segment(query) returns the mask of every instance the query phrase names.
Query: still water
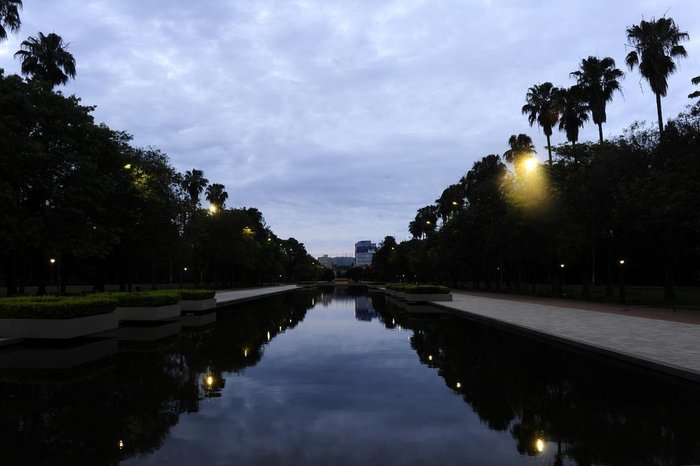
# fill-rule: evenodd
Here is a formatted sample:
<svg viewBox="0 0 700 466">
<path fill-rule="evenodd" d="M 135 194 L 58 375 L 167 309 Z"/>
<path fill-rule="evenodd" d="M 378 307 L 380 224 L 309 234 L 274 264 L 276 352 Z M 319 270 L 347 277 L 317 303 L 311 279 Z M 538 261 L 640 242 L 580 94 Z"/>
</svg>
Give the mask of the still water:
<svg viewBox="0 0 700 466">
<path fill-rule="evenodd" d="M 170 337 L 149 343 L 119 342 L 117 353 L 71 370 L 0 370 L 0 464 L 37 465 L 122 465 L 341 464 L 607 465 L 700 464 L 700 388 L 696 385 L 664 380 L 608 362 L 600 361 L 469 322 L 455 316 L 406 314 L 388 304 L 381 294 L 351 296 L 343 289 L 298 292 L 248 303 L 218 313 L 216 323 L 202 328 L 187 328 Z"/>
</svg>

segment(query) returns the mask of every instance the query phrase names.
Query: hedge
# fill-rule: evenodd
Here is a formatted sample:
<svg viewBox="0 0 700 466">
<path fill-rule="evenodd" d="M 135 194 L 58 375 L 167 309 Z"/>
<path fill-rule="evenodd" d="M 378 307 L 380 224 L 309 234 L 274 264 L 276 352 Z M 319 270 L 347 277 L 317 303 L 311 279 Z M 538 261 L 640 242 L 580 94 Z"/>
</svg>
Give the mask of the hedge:
<svg viewBox="0 0 700 466">
<path fill-rule="evenodd" d="M 443 286 L 427 285 L 405 285 L 402 291 L 407 294 L 449 294 L 451 290 L 447 287 Z"/>
<path fill-rule="evenodd" d="M 111 297 L 91 295 L 84 297 L 60 297 L 56 296 L 0 298 L 0 318 L 52 319 L 66 319 L 110 313 L 117 307 L 117 300 Z"/>
<path fill-rule="evenodd" d="M 130 292 L 112 292 L 100 294 L 117 300 L 118 307 L 155 307 L 176 304 L 180 301 L 180 290 L 158 290 L 154 291 Z"/>
</svg>

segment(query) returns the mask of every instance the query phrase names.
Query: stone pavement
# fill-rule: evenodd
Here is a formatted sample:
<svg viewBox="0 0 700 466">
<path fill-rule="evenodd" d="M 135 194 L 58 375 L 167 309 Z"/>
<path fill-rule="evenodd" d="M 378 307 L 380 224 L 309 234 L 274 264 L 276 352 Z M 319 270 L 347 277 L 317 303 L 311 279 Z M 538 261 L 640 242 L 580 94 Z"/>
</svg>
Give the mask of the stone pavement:
<svg viewBox="0 0 700 466">
<path fill-rule="evenodd" d="M 453 302 L 436 302 L 432 304 L 478 321 L 542 338 L 611 357 L 687 379 L 700 382 L 700 325 L 688 323 L 626 315 L 618 313 L 598 312 L 570 307 L 564 304 L 557 306 L 528 302 L 488 298 L 478 296 L 453 293 Z"/>
<path fill-rule="evenodd" d="M 284 293 L 297 288 L 297 285 L 282 285 L 260 288 L 256 288 L 228 291 L 219 291 L 216 293 L 217 307 L 228 306 L 233 304 L 247 301 L 263 297 Z"/>
</svg>

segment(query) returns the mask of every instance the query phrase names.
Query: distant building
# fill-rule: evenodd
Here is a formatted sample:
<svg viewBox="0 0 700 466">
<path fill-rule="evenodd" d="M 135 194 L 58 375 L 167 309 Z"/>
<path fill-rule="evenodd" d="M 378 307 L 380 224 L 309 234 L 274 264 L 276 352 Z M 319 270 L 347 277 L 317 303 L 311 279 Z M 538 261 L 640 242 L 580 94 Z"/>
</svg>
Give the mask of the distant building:
<svg viewBox="0 0 700 466">
<path fill-rule="evenodd" d="M 332 260 L 334 270 L 345 269 L 351 268 L 351 267 L 355 266 L 355 258 L 351 257 L 344 256 L 340 257 L 334 257 Z"/>
<path fill-rule="evenodd" d="M 326 254 L 322 255 L 324 256 L 318 257 L 318 260 L 324 267 L 329 269 L 333 269 L 333 258 L 330 257 Z"/>
<path fill-rule="evenodd" d="M 368 240 L 363 240 L 355 243 L 355 266 L 359 267 L 369 265 L 371 265 L 373 255 L 377 250 L 377 245 Z"/>
</svg>

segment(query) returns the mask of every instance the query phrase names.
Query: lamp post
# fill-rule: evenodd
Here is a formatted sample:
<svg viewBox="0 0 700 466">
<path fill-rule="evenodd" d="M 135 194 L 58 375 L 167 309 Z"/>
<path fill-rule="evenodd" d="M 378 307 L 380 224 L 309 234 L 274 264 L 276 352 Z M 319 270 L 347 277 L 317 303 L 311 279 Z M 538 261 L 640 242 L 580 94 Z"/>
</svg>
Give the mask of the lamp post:
<svg viewBox="0 0 700 466">
<path fill-rule="evenodd" d="M 562 280 L 561 281 L 562 287 L 565 285 L 565 264 L 563 263 L 560 264 Z M 563 289 L 562 288 L 562 293 L 563 293 Z"/>
<path fill-rule="evenodd" d="M 619 270 L 619 298 L 621 303 L 625 303 L 625 283 L 624 270 L 625 260 L 621 258 L 618 262 L 620 267 Z"/>
<path fill-rule="evenodd" d="M 49 263 L 50 261 L 50 282 L 49 286 L 52 287 L 53 285 L 54 263 L 55 265 L 56 259 L 54 258 L 50 258 Z"/>
</svg>

